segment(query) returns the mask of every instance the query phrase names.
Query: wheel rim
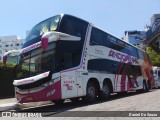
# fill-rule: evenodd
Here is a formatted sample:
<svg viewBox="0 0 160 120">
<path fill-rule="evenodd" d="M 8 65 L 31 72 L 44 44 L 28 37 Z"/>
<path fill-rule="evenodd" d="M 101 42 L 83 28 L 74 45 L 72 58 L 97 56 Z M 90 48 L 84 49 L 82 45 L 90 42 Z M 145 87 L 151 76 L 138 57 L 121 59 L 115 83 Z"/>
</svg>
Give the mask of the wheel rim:
<svg viewBox="0 0 160 120">
<path fill-rule="evenodd" d="M 94 87 L 91 87 L 88 89 L 88 93 L 92 98 L 95 97 L 95 91 Z"/>
<path fill-rule="evenodd" d="M 107 96 L 109 95 L 109 91 L 108 86 L 104 86 L 103 89 L 104 94 Z"/>
</svg>

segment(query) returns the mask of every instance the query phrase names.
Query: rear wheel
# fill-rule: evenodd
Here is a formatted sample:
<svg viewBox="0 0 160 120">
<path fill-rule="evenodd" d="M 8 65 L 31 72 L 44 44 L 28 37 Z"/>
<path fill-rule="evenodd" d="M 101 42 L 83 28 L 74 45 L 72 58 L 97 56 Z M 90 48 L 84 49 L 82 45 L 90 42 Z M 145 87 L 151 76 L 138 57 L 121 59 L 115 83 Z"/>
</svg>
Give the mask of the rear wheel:
<svg viewBox="0 0 160 120">
<path fill-rule="evenodd" d="M 87 93 L 85 99 L 89 102 L 95 102 L 97 99 L 97 90 L 96 86 L 92 83 L 88 83 L 87 87 L 86 92 Z"/>
<path fill-rule="evenodd" d="M 100 98 L 104 100 L 108 99 L 110 96 L 110 92 L 111 94 L 109 86 L 106 82 L 103 84 L 103 90 L 100 95 Z"/>
</svg>

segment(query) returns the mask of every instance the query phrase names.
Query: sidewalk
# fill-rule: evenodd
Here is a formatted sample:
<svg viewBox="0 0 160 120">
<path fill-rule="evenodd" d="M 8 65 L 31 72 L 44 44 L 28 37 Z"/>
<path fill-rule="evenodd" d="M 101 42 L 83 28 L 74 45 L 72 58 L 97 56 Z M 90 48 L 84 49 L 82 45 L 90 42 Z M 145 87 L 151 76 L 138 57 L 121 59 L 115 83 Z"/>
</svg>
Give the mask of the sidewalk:
<svg viewBox="0 0 160 120">
<path fill-rule="evenodd" d="M 4 111 L 14 109 L 16 108 L 16 99 L 14 98 L 9 98 L 5 99 L 0 99 L 0 111 Z"/>
<path fill-rule="evenodd" d="M 2 104 L 15 103 L 16 103 L 16 99 L 14 98 L 9 98 L 5 99 L 0 99 L 0 107 Z"/>
<path fill-rule="evenodd" d="M 36 107 L 48 105 L 53 104 L 51 101 L 46 101 L 38 102 L 26 103 L 19 105 L 16 103 L 16 99 L 14 98 L 9 98 L 5 99 L 0 99 L 0 111 L 5 111 L 14 110 L 18 108 L 18 109 L 22 109 L 27 108 Z"/>
</svg>

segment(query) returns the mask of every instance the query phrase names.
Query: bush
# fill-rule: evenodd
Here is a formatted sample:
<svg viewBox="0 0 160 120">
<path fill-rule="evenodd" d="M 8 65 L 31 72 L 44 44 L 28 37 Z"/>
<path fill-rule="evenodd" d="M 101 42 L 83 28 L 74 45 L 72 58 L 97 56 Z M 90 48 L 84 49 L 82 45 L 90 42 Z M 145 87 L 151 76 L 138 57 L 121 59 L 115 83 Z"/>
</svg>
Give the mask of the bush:
<svg viewBox="0 0 160 120">
<path fill-rule="evenodd" d="M 0 62 L 0 98 L 13 97 L 15 93 L 14 90 L 13 82 L 15 78 L 16 74 L 15 76 L 15 64 L 9 63 L 8 63 L 4 65 L 3 66 L 2 62 Z"/>
</svg>

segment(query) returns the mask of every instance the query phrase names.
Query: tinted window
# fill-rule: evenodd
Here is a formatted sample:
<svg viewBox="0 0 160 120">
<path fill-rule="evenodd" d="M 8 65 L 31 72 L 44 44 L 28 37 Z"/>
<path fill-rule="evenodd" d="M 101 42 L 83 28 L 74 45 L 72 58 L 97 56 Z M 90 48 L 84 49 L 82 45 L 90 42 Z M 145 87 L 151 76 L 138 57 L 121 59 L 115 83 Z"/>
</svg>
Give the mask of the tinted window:
<svg viewBox="0 0 160 120">
<path fill-rule="evenodd" d="M 66 33 L 72 35 L 76 36 L 81 37 L 82 40 L 84 40 L 87 28 L 88 23 L 82 20 L 71 16 L 65 15 L 62 19 L 60 27 L 60 32 Z"/>
<path fill-rule="evenodd" d="M 107 59 L 91 59 L 93 60 L 89 60 L 88 63 L 88 70 L 99 71 L 108 72 L 106 73 L 115 74 L 124 74 L 136 76 L 140 76 L 142 75 L 141 71 L 141 67 L 137 65 L 136 67 L 136 65 L 132 65 L 129 63 L 123 63 Z"/>
<path fill-rule="evenodd" d="M 132 50 L 131 55 L 137 57 L 138 57 L 138 55 L 137 48 L 136 48 L 132 46 Z"/>
<path fill-rule="evenodd" d="M 41 22 L 32 28 L 32 29 L 27 36 L 25 40 L 28 41 L 36 38 L 40 36 L 49 31 L 52 31 L 57 30 L 60 19 L 60 18 L 59 14 L 58 16 L 55 16 L 51 18 L 45 20 Z"/>
<path fill-rule="evenodd" d="M 90 40 L 90 44 L 93 45 L 99 45 L 108 46 L 109 42 L 108 44 L 107 35 L 108 34 L 96 28 L 92 28 L 91 36 Z"/>
<path fill-rule="evenodd" d="M 108 35 L 108 38 L 110 42 L 110 48 L 114 49 L 121 52 L 128 54 L 131 54 L 132 48 L 131 46 L 123 41 L 118 39 L 111 35 Z"/>
<path fill-rule="evenodd" d="M 111 35 L 108 35 L 108 38 L 110 42 L 110 48 L 114 49 L 121 52 L 128 54 L 135 57 L 138 57 L 137 50 L 138 49 L 125 42 L 119 39 L 118 39 Z"/>
<path fill-rule="evenodd" d="M 60 24 L 60 26 L 59 31 L 65 33 L 76 36 L 81 37 L 81 40 L 79 41 L 66 41 L 60 40 L 62 41 L 57 41 L 57 53 L 56 62 L 57 64 L 61 64 L 61 61 L 64 62 L 64 65 L 62 69 L 59 70 L 62 70 L 74 67 L 79 65 L 81 60 L 81 58 L 84 42 L 87 29 L 88 25 L 89 24 L 85 21 L 75 17 L 67 15 L 64 15 Z"/>
<path fill-rule="evenodd" d="M 144 58 L 143 53 L 144 52 L 138 49 L 137 52 L 138 50 L 138 54 L 139 58 L 143 60 Z"/>
</svg>

